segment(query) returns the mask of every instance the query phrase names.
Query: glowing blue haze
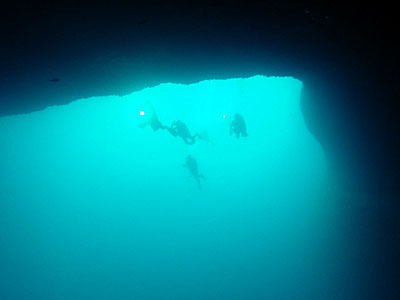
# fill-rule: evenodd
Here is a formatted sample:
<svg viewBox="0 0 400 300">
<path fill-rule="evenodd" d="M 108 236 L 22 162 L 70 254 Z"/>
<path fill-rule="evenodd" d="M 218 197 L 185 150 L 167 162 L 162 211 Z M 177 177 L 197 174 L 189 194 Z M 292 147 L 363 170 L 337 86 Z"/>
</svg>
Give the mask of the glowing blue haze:
<svg viewBox="0 0 400 300">
<path fill-rule="evenodd" d="M 86 297 L 101 299 L 115 298 L 113 291 L 123 289 L 129 297 L 135 295 L 142 299 L 159 298 L 162 293 L 188 300 L 198 282 L 207 288 L 195 291 L 199 298 L 213 299 L 214 280 L 218 278 L 220 293 L 216 299 L 229 298 L 229 290 L 245 281 L 245 277 L 255 273 L 261 278 L 254 288 L 262 290 L 264 281 L 270 282 L 264 294 L 271 296 L 284 292 L 286 286 L 301 286 L 301 275 L 283 279 L 279 275 L 302 270 L 299 257 L 313 250 L 309 229 L 320 222 L 317 194 L 325 177 L 325 158 L 320 146 L 306 128 L 300 109 L 301 82 L 294 79 L 256 76 L 246 79 L 212 80 L 189 85 L 166 83 L 121 97 L 111 96 L 77 100 L 67 105 L 51 107 L 34 113 L 0 118 L 0 193 L 3 211 L 19 212 L 2 215 L 2 221 L 10 236 L 15 236 L 13 246 L 24 264 L 37 271 L 21 275 L 25 282 L 32 282 L 30 293 L 40 297 L 45 283 L 54 294 L 61 293 L 68 299 L 76 296 L 78 277 L 89 285 Z M 153 131 L 150 127 L 141 128 L 137 125 L 147 117 L 145 101 L 151 101 L 162 124 L 169 126 L 175 120 L 182 120 L 192 133 L 207 132 L 213 143 L 199 140 L 193 145 L 187 145 L 166 130 Z M 244 116 L 249 137 L 238 139 L 229 135 L 229 126 L 236 112 Z M 184 164 L 189 153 L 197 160 L 199 170 L 205 177 L 200 191 Z"/>
</svg>

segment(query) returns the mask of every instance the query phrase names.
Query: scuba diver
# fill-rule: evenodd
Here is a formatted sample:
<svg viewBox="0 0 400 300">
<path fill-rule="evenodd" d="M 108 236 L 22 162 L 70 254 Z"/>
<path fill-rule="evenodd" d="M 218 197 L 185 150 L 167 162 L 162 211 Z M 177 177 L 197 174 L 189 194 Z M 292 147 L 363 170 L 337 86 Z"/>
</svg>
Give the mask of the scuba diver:
<svg viewBox="0 0 400 300">
<path fill-rule="evenodd" d="M 246 129 L 246 125 L 244 120 L 242 116 L 238 113 L 236 113 L 232 122 L 230 126 L 230 135 L 232 135 L 233 131 L 236 135 L 236 138 L 239 138 L 241 134 L 242 137 L 247 137 L 248 135 Z"/>
<path fill-rule="evenodd" d="M 146 101 L 145 104 L 146 105 L 148 109 L 147 111 L 149 115 L 148 119 L 138 125 L 140 128 L 144 128 L 147 124 L 148 125 L 155 131 L 156 131 L 159 129 L 166 129 L 167 127 L 162 124 L 159 120 L 156 113 L 154 108 L 151 104 L 150 101 Z"/>
<path fill-rule="evenodd" d="M 179 121 L 174 121 L 171 125 L 171 127 L 163 127 L 166 129 L 175 137 L 179 136 L 180 137 L 181 137 L 186 144 L 194 144 L 195 142 L 195 134 L 193 137 L 190 133 L 187 127 L 183 122 L 178 120 Z"/>
<path fill-rule="evenodd" d="M 155 131 L 162 129 L 162 130 L 166 129 L 175 137 L 180 136 L 186 144 L 194 144 L 196 135 L 192 136 L 189 131 L 186 125 L 181 121 L 174 121 L 170 127 L 163 125 L 159 120 L 156 113 L 154 108 L 149 101 L 146 101 L 145 104 L 147 106 L 147 110 L 146 114 L 148 115 L 147 119 L 138 125 L 141 129 L 148 125 Z"/>
<path fill-rule="evenodd" d="M 215 144 L 211 139 L 209 136 L 208 131 L 204 129 L 205 130 L 201 130 L 194 135 L 194 137 L 196 137 L 201 140 L 205 141 L 208 144 L 212 144 L 210 145 L 215 146 Z"/>
<path fill-rule="evenodd" d="M 186 158 L 186 162 L 183 166 L 188 168 L 190 172 L 193 177 L 197 182 L 198 186 L 198 189 L 201 190 L 202 186 L 201 188 L 200 178 L 205 179 L 205 177 L 201 174 L 200 173 L 199 175 L 197 162 L 193 156 L 189 155 Z"/>
</svg>

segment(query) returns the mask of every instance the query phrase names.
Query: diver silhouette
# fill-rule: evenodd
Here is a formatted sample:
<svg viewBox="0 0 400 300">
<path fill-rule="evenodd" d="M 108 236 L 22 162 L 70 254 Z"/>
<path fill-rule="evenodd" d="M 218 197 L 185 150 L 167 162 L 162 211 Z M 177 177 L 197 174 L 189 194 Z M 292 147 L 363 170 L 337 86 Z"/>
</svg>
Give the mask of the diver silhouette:
<svg viewBox="0 0 400 300">
<path fill-rule="evenodd" d="M 205 177 L 201 174 L 199 174 L 197 162 L 195 158 L 193 156 L 189 155 L 186 158 L 186 162 L 183 166 L 188 168 L 188 169 L 193 177 L 197 182 L 198 186 L 199 191 L 200 190 L 202 189 L 200 181 L 200 178 L 205 179 Z"/>
<path fill-rule="evenodd" d="M 200 140 L 202 140 L 206 142 L 208 144 L 212 144 L 210 145 L 215 146 L 215 144 L 211 138 L 210 137 L 207 130 L 203 129 L 195 133 L 194 137 L 196 137 Z"/>
<path fill-rule="evenodd" d="M 178 137 L 177 136 L 181 137 L 183 141 L 187 144 L 194 144 L 195 142 L 195 134 L 193 137 L 190 133 L 187 127 L 183 122 L 178 120 L 179 121 L 174 121 L 171 125 L 171 127 L 165 127 L 174 137 Z"/>
<path fill-rule="evenodd" d="M 239 138 L 241 134 L 242 137 L 247 137 L 248 135 L 246 129 L 246 125 L 244 120 L 242 116 L 238 113 L 236 113 L 232 122 L 231 121 L 230 130 L 230 135 L 232 135 L 233 131 L 236 135 L 236 138 Z"/>
<path fill-rule="evenodd" d="M 155 131 L 157 131 L 159 129 L 164 129 L 166 128 L 159 120 L 156 113 L 154 108 L 149 101 L 146 101 L 145 104 L 146 105 L 148 109 L 147 112 L 149 116 L 148 119 L 138 125 L 141 128 L 143 128 L 147 126 L 148 125 Z"/>
</svg>

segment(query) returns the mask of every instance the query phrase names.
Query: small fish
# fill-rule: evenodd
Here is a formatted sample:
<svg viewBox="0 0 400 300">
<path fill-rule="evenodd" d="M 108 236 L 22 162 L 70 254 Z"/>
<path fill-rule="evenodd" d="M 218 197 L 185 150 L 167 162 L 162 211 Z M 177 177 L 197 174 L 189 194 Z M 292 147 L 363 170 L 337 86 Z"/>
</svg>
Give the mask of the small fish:
<svg viewBox="0 0 400 300">
<path fill-rule="evenodd" d="M 58 82 L 61 80 L 58 78 L 52 78 L 48 80 L 50 81 L 48 82 L 55 82 L 53 83 Z"/>
<path fill-rule="evenodd" d="M 191 174 L 196 181 L 197 181 L 199 190 L 201 190 L 202 186 L 201 188 L 200 178 L 205 179 L 205 177 L 201 174 L 200 173 L 199 175 L 197 162 L 193 156 L 189 155 L 188 155 L 186 159 L 186 163 L 183 166 L 188 168 Z"/>
<path fill-rule="evenodd" d="M 143 25 L 148 23 L 148 20 L 143 18 L 144 19 L 141 19 L 138 23 L 138 24 Z"/>
</svg>

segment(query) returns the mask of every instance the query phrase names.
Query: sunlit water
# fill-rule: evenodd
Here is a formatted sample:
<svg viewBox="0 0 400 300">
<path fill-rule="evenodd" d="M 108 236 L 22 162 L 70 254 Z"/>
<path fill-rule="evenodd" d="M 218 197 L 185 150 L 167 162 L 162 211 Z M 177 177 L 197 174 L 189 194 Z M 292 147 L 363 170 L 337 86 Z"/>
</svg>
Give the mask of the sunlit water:
<svg viewBox="0 0 400 300">
<path fill-rule="evenodd" d="M 268 299 L 310 299 L 323 295 L 327 278 L 319 278 L 324 271 L 320 269 L 322 243 L 332 239 L 321 234 L 334 220 L 327 220 L 327 208 L 331 204 L 324 199 L 326 175 L 325 158 L 320 146 L 307 129 L 300 110 L 301 82 L 292 78 L 282 78 L 257 76 L 245 79 L 211 80 L 189 85 L 167 83 L 122 97 L 112 96 L 77 100 L 67 105 L 52 107 L 34 113 L 0 118 L 0 224 L 1 262 L 7 273 L 2 273 L 3 294 L 12 299 Z M 150 115 L 145 101 L 150 101 L 161 123 L 169 127 L 174 120 L 183 120 L 192 134 L 207 132 L 210 141 L 198 140 L 189 146 L 166 130 L 153 131 L 150 126 L 138 127 Z M 228 133 L 235 113 L 240 113 L 246 121 L 248 136 L 238 138 Z M 194 156 L 202 175 L 201 190 L 185 165 L 187 155 Z"/>
</svg>

